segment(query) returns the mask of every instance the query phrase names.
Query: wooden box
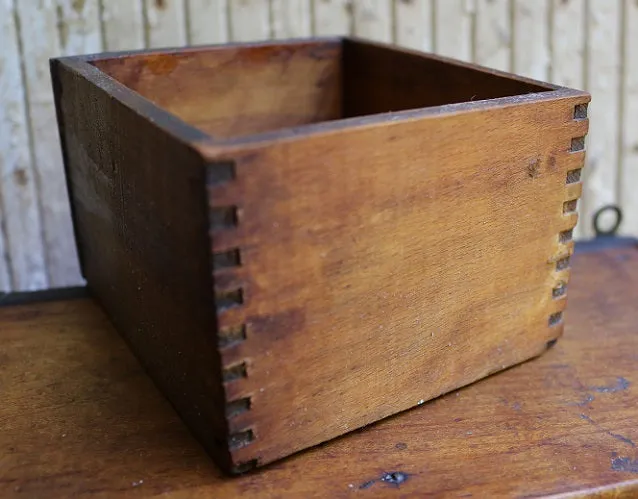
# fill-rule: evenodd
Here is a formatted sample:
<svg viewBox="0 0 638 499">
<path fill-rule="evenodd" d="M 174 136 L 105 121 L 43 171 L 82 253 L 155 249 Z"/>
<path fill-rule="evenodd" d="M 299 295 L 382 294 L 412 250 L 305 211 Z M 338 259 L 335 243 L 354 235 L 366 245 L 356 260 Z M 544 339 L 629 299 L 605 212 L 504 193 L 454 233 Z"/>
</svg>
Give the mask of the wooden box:
<svg viewBox="0 0 638 499">
<path fill-rule="evenodd" d="M 262 465 L 412 407 L 543 352 L 562 333 L 567 281 L 587 128 L 587 94 L 443 58 L 354 39 L 321 39 L 70 57 L 52 60 L 52 74 L 76 233 L 83 272 L 92 291 L 164 394 L 223 469 L 238 472 Z"/>
</svg>

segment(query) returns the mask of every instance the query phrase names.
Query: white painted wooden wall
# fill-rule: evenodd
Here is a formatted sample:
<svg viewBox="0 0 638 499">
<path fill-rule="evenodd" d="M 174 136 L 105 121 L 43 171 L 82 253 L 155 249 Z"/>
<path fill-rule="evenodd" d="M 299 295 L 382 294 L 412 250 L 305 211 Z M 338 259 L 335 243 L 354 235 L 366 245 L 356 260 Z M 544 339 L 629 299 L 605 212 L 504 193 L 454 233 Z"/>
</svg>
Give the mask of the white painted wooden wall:
<svg viewBox="0 0 638 499">
<path fill-rule="evenodd" d="M 624 232 L 638 236 L 638 3 L 634 0 L 0 0 L 0 290 L 66 286 L 80 282 L 68 209 L 48 69 L 49 56 L 142 48 L 317 35 L 352 34 L 447 55 L 590 91 L 593 95 L 584 196 L 580 205 L 581 221 L 577 230 L 578 237 L 591 236 L 590 220 L 593 212 L 604 203 L 619 203 L 625 211 Z"/>
</svg>

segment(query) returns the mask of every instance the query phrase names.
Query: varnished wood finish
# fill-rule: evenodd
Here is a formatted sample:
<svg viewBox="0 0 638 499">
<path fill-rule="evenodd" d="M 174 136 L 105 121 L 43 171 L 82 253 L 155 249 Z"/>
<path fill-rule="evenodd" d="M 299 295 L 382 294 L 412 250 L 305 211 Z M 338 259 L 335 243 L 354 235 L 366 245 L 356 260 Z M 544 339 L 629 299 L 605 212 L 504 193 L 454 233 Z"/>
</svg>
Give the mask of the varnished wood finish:
<svg viewBox="0 0 638 499">
<path fill-rule="evenodd" d="M 0 494 L 3 498 L 130 497 L 202 498 L 249 497 L 277 498 L 320 497 L 478 497 L 572 497 L 633 498 L 638 494 L 638 429 L 638 377 L 635 366 L 638 347 L 638 247 L 576 255 L 565 336 L 543 356 L 350 435 L 239 478 L 224 478 L 218 471 L 138 365 L 101 311 L 89 299 L 0 308 L 1 341 L 0 383 L 3 389 L 0 477 Z"/>
<path fill-rule="evenodd" d="M 61 59 L 53 66 L 79 243 L 87 281 L 152 375 L 226 469 L 242 470 L 270 462 L 414 406 L 541 353 L 562 331 L 576 201 L 580 194 L 589 95 L 444 59 L 355 40 L 321 40 L 115 56 Z M 293 85 L 288 104 L 276 89 Z"/>
</svg>

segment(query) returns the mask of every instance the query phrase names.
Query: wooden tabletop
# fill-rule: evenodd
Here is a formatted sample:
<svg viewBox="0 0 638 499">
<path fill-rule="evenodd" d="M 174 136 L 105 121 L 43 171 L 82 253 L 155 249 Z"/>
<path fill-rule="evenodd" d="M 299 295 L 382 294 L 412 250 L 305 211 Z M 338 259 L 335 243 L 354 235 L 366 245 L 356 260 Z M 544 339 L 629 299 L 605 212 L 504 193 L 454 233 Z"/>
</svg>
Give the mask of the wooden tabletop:
<svg viewBox="0 0 638 499">
<path fill-rule="evenodd" d="M 56 498 L 61 497 L 164 497 L 168 498 L 281 497 L 488 497 L 638 497 L 638 250 L 634 247 L 576 255 L 564 337 L 544 355 L 407 412 L 240 478 L 223 477 L 137 364 L 102 312 L 87 298 L 0 307 L 0 497 Z"/>
</svg>

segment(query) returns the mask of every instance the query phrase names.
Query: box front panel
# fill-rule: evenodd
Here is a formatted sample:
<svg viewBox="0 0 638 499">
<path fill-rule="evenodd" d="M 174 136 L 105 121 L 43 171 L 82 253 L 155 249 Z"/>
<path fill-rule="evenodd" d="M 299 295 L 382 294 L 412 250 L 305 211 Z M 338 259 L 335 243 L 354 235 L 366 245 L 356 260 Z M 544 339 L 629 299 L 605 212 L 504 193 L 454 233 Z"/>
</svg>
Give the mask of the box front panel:
<svg viewBox="0 0 638 499">
<path fill-rule="evenodd" d="M 258 146 L 210 165 L 209 188 L 218 314 L 234 462 L 262 464 L 386 417 L 541 353 L 561 333 L 576 205 L 584 156 L 582 140 L 587 131 L 586 96 L 581 96 L 392 122 Z"/>
</svg>

